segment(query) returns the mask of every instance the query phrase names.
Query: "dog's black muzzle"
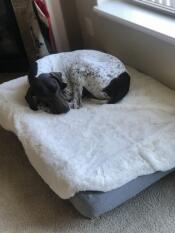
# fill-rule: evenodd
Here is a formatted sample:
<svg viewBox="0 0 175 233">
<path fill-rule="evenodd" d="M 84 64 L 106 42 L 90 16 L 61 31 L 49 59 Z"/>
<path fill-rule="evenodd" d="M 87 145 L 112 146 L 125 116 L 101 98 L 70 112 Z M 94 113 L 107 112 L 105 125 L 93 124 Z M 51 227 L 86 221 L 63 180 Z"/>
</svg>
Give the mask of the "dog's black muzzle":
<svg viewBox="0 0 175 233">
<path fill-rule="evenodd" d="M 49 109 L 51 113 L 56 114 L 67 113 L 70 109 L 68 103 L 65 99 L 62 93 L 60 93 L 57 91 L 54 95 L 45 97 L 39 97 L 38 99 L 40 103 L 44 105 Z"/>
</svg>

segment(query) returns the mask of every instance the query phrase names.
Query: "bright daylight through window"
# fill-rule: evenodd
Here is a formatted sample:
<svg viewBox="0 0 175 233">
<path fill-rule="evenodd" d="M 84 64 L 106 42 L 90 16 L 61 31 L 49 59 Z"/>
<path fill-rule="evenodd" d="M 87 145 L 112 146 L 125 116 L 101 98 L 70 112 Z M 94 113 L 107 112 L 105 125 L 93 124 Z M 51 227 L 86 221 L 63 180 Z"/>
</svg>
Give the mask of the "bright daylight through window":
<svg viewBox="0 0 175 233">
<path fill-rule="evenodd" d="M 143 4 L 158 8 L 164 10 L 175 14 L 175 0 L 135 0 L 136 2 L 143 3 Z"/>
</svg>

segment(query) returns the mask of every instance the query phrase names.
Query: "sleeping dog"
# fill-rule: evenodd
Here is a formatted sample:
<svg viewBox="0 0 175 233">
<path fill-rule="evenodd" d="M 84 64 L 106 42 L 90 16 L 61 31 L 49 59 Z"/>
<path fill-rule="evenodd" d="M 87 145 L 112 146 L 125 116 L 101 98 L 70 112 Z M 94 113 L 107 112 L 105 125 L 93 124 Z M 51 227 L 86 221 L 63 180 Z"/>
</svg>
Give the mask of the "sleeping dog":
<svg viewBox="0 0 175 233">
<path fill-rule="evenodd" d="M 130 84 L 130 77 L 123 63 L 117 58 L 111 55 L 99 51 L 91 50 L 77 50 L 79 51 L 68 52 L 50 55 L 36 61 L 31 67 L 28 77 L 30 86 L 26 95 L 26 99 L 31 109 L 37 111 L 40 105 L 48 108 L 50 112 L 56 114 L 69 112 L 70 108 L 79 109 L 82 105 L 82 99 L 84 91 L 88 92 L 95 98 L 101 100 L 106 100 L 107 103 L 114 104 L 123 98 L 129 90 Z"/>
</svg>

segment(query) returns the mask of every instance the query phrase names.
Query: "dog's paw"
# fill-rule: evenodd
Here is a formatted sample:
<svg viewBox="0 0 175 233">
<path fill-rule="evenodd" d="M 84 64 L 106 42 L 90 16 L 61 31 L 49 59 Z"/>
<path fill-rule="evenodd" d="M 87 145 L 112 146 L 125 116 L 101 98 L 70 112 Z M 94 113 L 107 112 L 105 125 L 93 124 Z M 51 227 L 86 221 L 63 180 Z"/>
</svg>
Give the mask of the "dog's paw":
<svg viewBox="0 0 175 233">
<path fill-rule="evenodd" d="M 51 111 L 48 107 L 41 104 L 39 104 L 38 107 L 39 110 L 42 111 L 49 113 L 51 113 Z"/>
<path fill-rule="evenodd" d="M 78 101 L 73 101 L 69 103 L 69 107 L 72 109 L 80 109 L 82 106 L 82 104 L 77 102 Z"/>
</svg>

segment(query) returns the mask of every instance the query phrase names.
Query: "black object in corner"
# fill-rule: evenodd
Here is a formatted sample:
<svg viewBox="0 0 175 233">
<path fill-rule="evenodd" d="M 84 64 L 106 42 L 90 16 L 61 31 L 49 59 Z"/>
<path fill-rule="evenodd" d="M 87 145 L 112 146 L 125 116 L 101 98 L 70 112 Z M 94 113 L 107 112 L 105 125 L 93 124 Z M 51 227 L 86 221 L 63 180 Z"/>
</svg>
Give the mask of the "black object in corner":
<svg viewBox="0 0 175 233">
<path fill-rule="evenodd" d="M 23 72 L 27 71 L 28 67 L 28 62 L 22 40 L 20 36 L 20 32 L 17 23 L 14 11 L 10 0 L 1 0 L 0 3 L 0 72 Z"/>
</svg>

